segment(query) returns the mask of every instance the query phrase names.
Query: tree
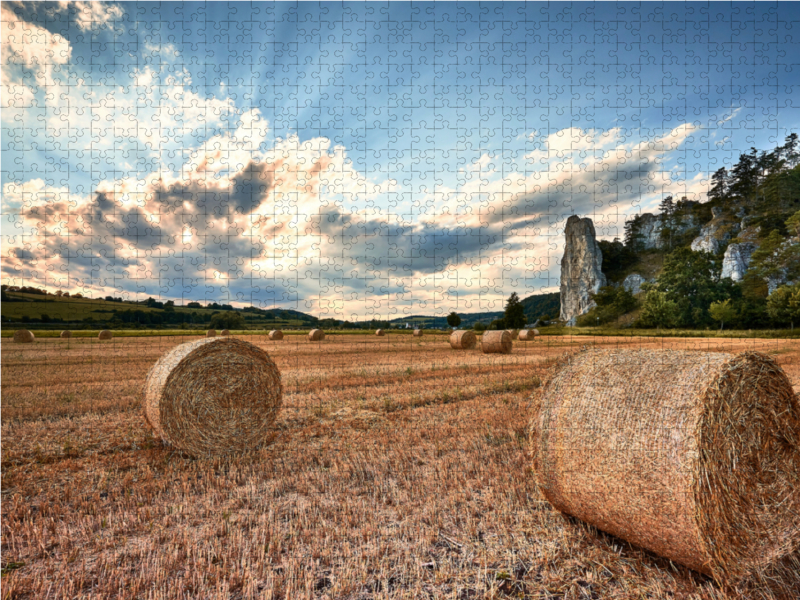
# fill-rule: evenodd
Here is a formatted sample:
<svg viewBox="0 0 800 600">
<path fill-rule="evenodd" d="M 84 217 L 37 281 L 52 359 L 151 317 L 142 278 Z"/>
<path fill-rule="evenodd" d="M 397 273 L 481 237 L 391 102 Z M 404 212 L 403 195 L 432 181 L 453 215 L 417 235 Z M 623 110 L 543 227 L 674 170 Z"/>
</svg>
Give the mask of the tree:
<svg viewBox="0 0 800 600">
<path fill-rule="evenodd" d="M 213 329 L 243 329 L 245 325 L 244 320 L 241 314 L 237 312 L 227 312 L 223 313 L 216 313 L 212 315 L 209 326 Z"/>
<path fill-rule="evenodd" d="M 667 328 L 675 326 L 678 318 L 678 307 L 676 303 L 667 299 L 667 294 L 651 288 L 646 294 L 640 319 L 643 325 L 650 327 Z"/>
<path fill-rule="evenodd" d="M 623 287 L 606 286 L 599 289 L 597 293 L 589 295 L 597 305 L 585 314 L 578 317 L 576 321 L 578 326 L 591 326 L 597 324 L 605 324 L 610 322 L 629 312 L 638 306 L 638 302 L 634 296 L 627 290 Z"/>
<path fill-rule="evenodd" d="M 724 327 L 724 322 L 727 321 L 729 322 L 737 318 L 737 311 L 731 303 L 730 298 L 723 301 L 712 302 L 709 308 L 709 313 L 713 319 L 720 322 L 720 332 Z"/>
<path fill-rule="evenodd" d="M 708 196 L 709 200 L 717 200 L 719 201 L 727 197 L 729 186 L 729 175 L 726 168 L 722 167 L 713 174 L 711 179 L 712 185 L 708 192 Z"/>
<path fill-rule="evenodd" d="M 453 311 L 447 317 L 447 322 L 449 326 L 454 328 L 459 326 L 461 323 L 461 318 L 457 313 Z"/>
<path fill-rule="evenodd" d="M 186 306 L 189 308 L 202 308 L 202 306 L 199 302 L 193 301 L 191 302 L 189 302 Z"/>
<path fill-rule="evenodd" d="M 669 251 L 672 247 L 673 237 L 677 229 L 675 222 L 675 205 L 673 201 L 673 197 L 670 195 L 663 199 L 660 204 L 661 220 L 661 227 L 659 235 L 662 246 Z"/>
<path fill-rule="evenodd" d="M 794 242 L 786 239 L 774 230 L 761 242 L 759 248 L 752 254 L 750 267 L 755 275 L 767 281 L 791 281 L 800 277 L 800 242 Z"/>
<path fill-rule="evenodd" d="M 675 303 L 678 311 L 677 325 L 689 328 L 709 324 L 708 308 L 712 302 L 729 298 L 741 293 L 729 278 L 720 279 L 721 264 L 719 259 L 706 252 L 698 252 L 685 248 L 679 248 L 665 257 L 663 269 L 657 280 L 656 289 L 666 294 L 666 299 Z"/>
<path fill-rule="evenodd" d="M 501 319 L 496 319 L 492 321 L 488 327 L 488 329 L 493 330 L 503 330 L 507 328 L 506 323 L 504 318 L 499 318 Z"/>
<path fill-rule="evenodd" d="M 644 248 L 644 235 L 640 233 L 641 223 L 641 215 L 636 215 L 631 219 L 626 221 L 624 228 L 624 243 L 627 248 L 634 253 L 642 251 Z"/>
<path fill-rule="evenodd" d="M 520 329 L 526 324 L 527 319 L 524 313 L 524 308 L 516 292 L 513 292 L 509 298 L 506 305 L 503 321 L 504 321 L 504 328 L 513 329 Z"/>
<path fill-rule="evenodd" d="M 486 330 L 487 329 L 486 325 L 479 321 L 473 325 L 473 330 L 477 332 L 482 332 Z"/>
<path fill-rule="evenodd" d="M 770 295 L 767 301 L 767 312 L 771 318 L 780 323 L 789 322 L 793 331 L 794 321 L 800 321 L 800 284 L 796 284 L 792 286 L 780 286 Z"/>
<path fill-rule="evenodd" d="M 800 237 L 800 210 L 796 212 L 786 220 L 786 225 L 788 230 L 790 231 L 796 236 Z"/>
</svg>

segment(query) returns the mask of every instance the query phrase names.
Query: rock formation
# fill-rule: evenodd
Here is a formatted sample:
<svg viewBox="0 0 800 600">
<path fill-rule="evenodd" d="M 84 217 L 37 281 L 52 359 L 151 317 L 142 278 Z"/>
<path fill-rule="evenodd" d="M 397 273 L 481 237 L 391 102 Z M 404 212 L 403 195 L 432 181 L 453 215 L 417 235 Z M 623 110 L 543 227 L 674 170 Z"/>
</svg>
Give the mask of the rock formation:
<svg viewBox="0 0 800 600">
<path fill-rule="evenodd" d="M 736 235 L 740 228 L 740 223 L 736 222 L 722 214 L 719 209 L 715 207 L 712 211 L 714 218 L 701 228 L 700 235 L 693 240 L 690 247 L 694 251 L 705 251 L 714 254 L 718 254 L 727 245 L 728 241 Z"/>
<path fill-rule="evenodd" d="M 640 218 L 639 223 L 638 232 L 642 237 L 640 238 L 644 249 L 661 249 L 663 245 L 660 237 L 662 225 L 662 217 L 659 215 L 654 215 L 650 213 L 643 213 Z M 693 228 L 698 226 L 696 217 L 692 213 L 677 216 L 674 221 L 675 235 L 680 235 Z"/>
<path fill-rule="evenodd" d="M 742 280 L 748 268 L 752 254 L 759 247 L 754 243 L 748 242 L 729 244 L 723 257 L 721 277 L 728 277 L 734 281 L 738 281 Z"/>
<path fill-rule="evenodd" d="M 622 283 L 622 287 L 632 294 L 635 295 L 641 292 L 641 285 L 646 282 L 646 279 L 637 273 L 633 273 L 628 275 Z"/>
<path fill-rule="evenodd" d="M 588 294 L 596 292 L 606 284 L 606 278 L 601 269 L 602 263 L 602 253 L 596 239 L 595 229 L 591 218 L 583 218 L 573 215 L 567 221 L 565 232 L 566 240 L 564 253 L 561 263 L 561 282 L 560 289 L 561 305 L 560 318 L 568 322 L 568 325 L 574 325 L 576 317 L 586 313 L 595 305 Z"/>
</svg>

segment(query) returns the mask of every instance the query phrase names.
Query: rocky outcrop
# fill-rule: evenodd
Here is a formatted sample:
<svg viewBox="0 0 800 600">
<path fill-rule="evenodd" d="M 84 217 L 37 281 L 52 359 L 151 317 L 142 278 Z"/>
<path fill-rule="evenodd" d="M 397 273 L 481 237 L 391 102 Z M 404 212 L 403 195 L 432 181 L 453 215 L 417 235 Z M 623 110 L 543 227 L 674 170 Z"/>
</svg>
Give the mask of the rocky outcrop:
<svg viewBox="0 0 800 600">
<path fill-rule="evenodd" d="M 700 235 L 693 240 L 690 247 L 694 251 L 703 251 L 718 254 L 736 234 L 740 229 L 740 223 L 732 220 L 724 215 L 715 207 L 712 211 L 714 218 L 701 228 Z"/>
<path fill-rule="evenodd" d="M 637 273 L 633 273 L 628 275 L 622 283 L 622 287 L 629 292 L 634 295 L 641 293 L 641 285 L 646 282 L 646 279 Z"/>
<path fill-rule="evenodd" d="M 738 281 L 742 280 L 748 268 L 753 252 L 758 248 L 757 244 L 750 242 L 730 243 L 723 256 L 721 277 L 727 277 L 734 281 Z"/>
<path fill-rule="evenodd" d="M 662 227 L 662 217 L 659 215 L 654 215 L 650 213 L 643 213 L 640 218 L 639 223 L 638 232 L 641 236 L 640 240 L 643 245 L 644 249 L 661 249 L 663 246 L 660 236 Z M 679 215 L 674 219 L 675 235 L 681 235 L 698 226 L 697 220 L 693 213 Z"/>
<path fill-rule="evenodd" d="M 595 229 L 591 218 L 583 218 L 573 215 L 567 221 L 565 232 L 566 239 L 564 253 L 561 263 L 561 284 L 560 288 L 561 306 L 560 318 L 574 326 L 576 317 L 588 312 L 596 304 L 591 300 L 590 293 L 595 293 L 606 284 L 606 278 L 602 271 L 602 253 L 596 239 Z"/>
</svg>

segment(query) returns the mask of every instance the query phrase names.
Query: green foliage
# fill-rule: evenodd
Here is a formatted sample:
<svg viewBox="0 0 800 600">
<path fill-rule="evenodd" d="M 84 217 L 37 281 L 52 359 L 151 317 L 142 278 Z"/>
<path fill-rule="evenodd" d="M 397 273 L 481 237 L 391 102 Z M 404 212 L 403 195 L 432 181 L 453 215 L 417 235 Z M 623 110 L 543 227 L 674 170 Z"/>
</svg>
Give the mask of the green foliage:
<svg viewBox="0 0 800 600">
<path fill-rule="evenodd" d="M 524 312 L 528 323 L 534 323 L 537 319 L 546 320 L 550 320 L 551 315 L 559 316 L 560 310 L 560 294 L 556 292 L 547 294 L 537 294 L 529 296 L 521 301 L 524 308 Z"/>
<path fill-rule="evenodd" d="M 214 313 L 211 317 L 209 324 L 210 329 L 243 329 L 245 325 L 244 319 L 240 313 L 236 312 L 227 312 L 223 313 Z"/>
<path fill-rule="evenodd" d="M 780 286 L 770 295 L 767 301 L 767 311 L 770 317 L 777 322 L 782 324 L 789 323 L 792 329 L 794 328 L 794 323 L 800 321 L 800 284 L 796 284 L 792 286 Z"/>
<path fill-rule="evenodd" d="M 649 327 L 668 328 L 673 327 L 677 324 L 679 313 L 677 304 L 667 298 L 667 294 L 653 288 L 646 292 L 645 300 L 642 306 L 642 312 L 639 320 L 642 327 Z"/>
<path fill-rule="evenodd" d="M 506 323 L 504 318 L 496 319 L 492 321 L 488 327 L 489 330 L 502 330 L 507 329 Z"/>
<path fill-rule="evenodd" d="M 786 239 L 776 231 L 772 231 L 761 243 L 759 247 L 752 255 L 749 270 L 759 277 L 765 280 L 794 280 L 800 277 L 800 242 Z"/>
<path fill-rule="evenodd" d="M 483 323 L 479 321 L 473 325 L 473 330 L 477 332 L 482 332 L 486 330 L 487 326 Z"/>
<path fill-rule="evenodd" d="M 625 247 L 633 253 L 635 254 L 644 250 L 644 235 L 640 232 L 642 217 L 641 215 L 636 215 L 626 222 L 624 228 L 625 233 L 624 242 Z"/>
<path fill-rule="evenodd" d="M 720 279 L 721 261 L 709 253 L 693 251 L 687 248 L 680 248 L 665 257 L 663 269 L 657 280 L 656 289 L 666 294 L 666 300 L 674 303 L 677 308 L 677 327 L 693 327 L 709 325 L 711 321 L 708 309 L 712 302 L 729 298 L 741 294 L 729 278 Z"/>
<path fill-rule="evenodd" d="M 585 314 L 578 317 L 576 321 L 578 326 L 589 326 L 606 324 L 633 310 L 638 307 L 638 302 L 634 296 L 627 290 L 622 287 L 606 286 L 601 288 L 596 294 L 591 294 L 592 299 L 598 305 Z"/>
<path fill-rule="evenodd" d="M 504 323 L 503 329 L 519 329 L 525 326 L 527 319 L 525 315 L 524 308 L 516 292 L 513 292 L 507 302 L 505 309 L 505 314 L 503 319 Z"/>
<path fill-rule="evenodd" d="M 202 306 L 199 302 L 193 301 L 191 302 L 190 302 L 185 306 L 188 308 L 202 308 Z"/>
<path fill-rule="evenodd" d="M 737 318 L 738 314 L 730 299 L 730 298 L 723 301 L 713 301 L 709 307 L 709 314 L 714 320 L 720 322 L 720 330 L 724 329 L 724 323 L 733 321 Z"/>
<path fill-rule="evenodd" d="M 800 237 L 800 210 L 796 212 L 786 220 L 786 226 L 788 230 L 792 233 L 792 235 Z"/>
<path fill-rule="evenodd" d="M 619 282 L 626 276 L 627 270 L 638 262 L 638 256 L 631 248 L 625 245 L 615 238 L 612 242 L 601 240 L 598 243 L 602 253 L 602 271 L 610 282 Z"/>
<path fill-rule="evenodd" d="M 458 327 L 461 323 L 461 318 L 457 313 L 453 311 L 447 317 L 447 322 L 450 327 Z"/>
</svg>

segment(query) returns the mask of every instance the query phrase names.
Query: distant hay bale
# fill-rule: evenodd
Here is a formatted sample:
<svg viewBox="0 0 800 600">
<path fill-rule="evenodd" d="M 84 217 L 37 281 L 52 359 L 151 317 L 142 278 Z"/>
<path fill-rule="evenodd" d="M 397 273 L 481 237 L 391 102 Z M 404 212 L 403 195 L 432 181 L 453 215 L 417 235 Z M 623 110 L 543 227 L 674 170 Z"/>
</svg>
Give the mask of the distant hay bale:
<svg viewBox="0 0 800 600">
<path fill-rule="evenodd" d="M 415 329 L 413 332 L 413 336 L 416 337 L 421 337 L 423 334 L 423 330 L 421 329 Z"/>
<path fill-rule="evenodd" d="M 375 335 L 381 337 L 385 335 L 385 333 L 382 329 L 378 329 L 377 331 L 376 329 Z"/>
<path fill-rule="evenodd" d="M 748 576 L 788 554 L 800 545 L 800 403 L 785 373 L 770 356 L 754 352 L 740 354 L 663 350 L 591 350 L 572 355 L 536 395 L 529 439 L 535 475 L 545 497 L 555 508 L 637 545 L 722 581 L 735 581 Z"/>
<path fill-rule="evenodd" d="M 71 338 L 72 336 L 72 332 L 68 330 L 65 330 L 60 333 L 60 337 L 63 338 Z"/>
<path fill-rule="evenodd" d="M 521 341 L 530 341 L 534 340 L 539 335 L 539 331 L 536 329 L 524 329 L 519 332 L 518 339 Z"/>
<path fill-rule="evenodd" d="M 223 329 L 220 333 L 221 336 L 228 336 L 230 335 L 230 331 L 227 329 Z"/>
<path fill-rule="evenodd" d="M 503 330 L 497 331 L 485 331 L 482 336 L 481 343 L 481 349 L 484 354 L 499 353 L 507 354 L 511 352 L 513 345 L 511 334 L 507 331 Z"/>
<path fill-rule="evenodd" d="M 517 338 L 519 332 L 517 330 L 511 329 L 507 329 L 509 330 L 506 330 L 511 336 L 512 341 Z"/>
<path fill-rule="evenodd" d="M 17 330 L 14 334 L 13 339 L 15 343 L 33 343 L 35 339 L 34 334 L 28 330 L 23 329 Z"/>
<path fill-rule="evenodd" d="M 199 339 L 182 344 L 166 352 L 149 371 L 144 388 L 144 403 L 145 417 L 158 436 L 175 447 L 196 456 L 236 453 L 252 449 L 267 441 L 282 401 L 281 373 L 268 354 L 251 343 L 233 338 Z"/>
<path fill-rule="evenodd" d="M 282 340 L 284 336 L 283 332 L 280 330 L 273 330 L 269 332 L 269 339 L 275 341 Z"/>
<path fill-rule="evenodd" d="M 449 340 L 449 342 L 452 349 L 472 349 L 476 346 L 477 340 L 475 333 L 471 330 L 458 330 L 451 333 Z"/>
<path fill-rule="evenodd" d="M 320 329 L 314 329 L 309 332 L 308 336 L 308 340 L 312 342 L 321 341 L 325 339 L 325 332 Z"/>
<path fill-rule="evenodd" d="M 98 336 L 99 341 L 100 340 L 109 340 L 113 338 L 113 333 L 109 330 L 101 330 Z"/>
<path fill-rule="evenodd" d="M 213 338 L 217 336 L 216 330 L 212 329 L 211 329 L 206 332 L 206 338 Z"/>
</svg>

